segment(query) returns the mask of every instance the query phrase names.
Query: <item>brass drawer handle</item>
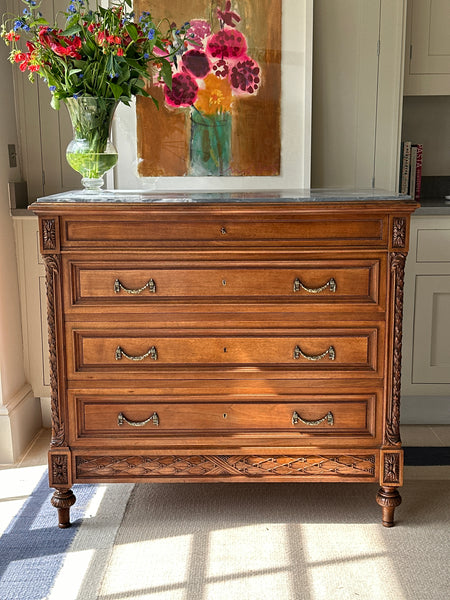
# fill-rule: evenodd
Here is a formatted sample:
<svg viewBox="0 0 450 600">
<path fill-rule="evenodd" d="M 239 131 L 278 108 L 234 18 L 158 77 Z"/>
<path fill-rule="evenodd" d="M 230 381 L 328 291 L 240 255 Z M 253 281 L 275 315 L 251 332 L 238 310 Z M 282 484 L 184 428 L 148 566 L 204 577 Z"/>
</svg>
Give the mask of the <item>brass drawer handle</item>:
<svg viewBox="0 0 450 600">
<path fill-rule="evenodd" d="M 316 288 L 308 288 L 301 282 L 299 278 L 295 278 L 293 286 L 293 291 L 298 292 L 302 289 L 309 293 L 315 294 L 319 293 L 323 291 L 328 287 L 332 293 L 336 292 L 337 286 L 335 279 L 331 278 L 330 280 L 320 287 Z"/>
<path fill-rule="evenodd" d="M 115 359 L 120 360 L 124 357 L 130 360 L 135 361 L 140 361 L 144 359 L 149 356 L 154 360 L 157 360 L 158 358 L 157 350 L 155 346 L 153 346 L 144 354 L 140 356 L 133 356 L 129 355 L 118 345 L 115 352 Z"/>
<path fill-rule="evenodd" d="M 310 426 L 316 426 L 326 421 L 330 426 L 334 426 L 334 418 L 332 413 L 330 410 L 323 418 L 316 420 L 306 420 L 301 417 L 295 410 L 292 416 L 292 424 L 294 425 L 298 424 L 299 421 L 304 424 Z"/>
<path fill-rule="evenodd" d="M 335 360 L 336 354 L 334 347 L 330 346 L 326 351 L 321 354 L 317 355 L 308 355 L 304 353 L 298 345 L 294 349 L 294 359 L 298 359 L 301 357 L 311 361 L 316 361 L 320 360 L 324 358 L 328 355 L 330 360 Z"/>
<path fill-rule="evenodd" d="M 131 421 L 125 417 L 124 413 L 118 413 L 118 426 L 122 426 L 124 422 L 132 426 L 137 427 L 141 427 L 145 425 L 151 421 L 154 426 L 159 426 L 159 416 L 155 411 L 149 418 L 143 421 Z"/>
<path fill-rule="evenodd" d="M 147 287 L 151 293 L 156 293 L 156 285 L 153 279 L 150 279 L 143 287 L 136 289 L 128 289 L 121 283 L 119 279 L 116 279 L 114 283 L 114 292 L 119 294 L 121 290 L 125 291 L 126 293 L 136 295 L 142 293 Z"/>
</svg>

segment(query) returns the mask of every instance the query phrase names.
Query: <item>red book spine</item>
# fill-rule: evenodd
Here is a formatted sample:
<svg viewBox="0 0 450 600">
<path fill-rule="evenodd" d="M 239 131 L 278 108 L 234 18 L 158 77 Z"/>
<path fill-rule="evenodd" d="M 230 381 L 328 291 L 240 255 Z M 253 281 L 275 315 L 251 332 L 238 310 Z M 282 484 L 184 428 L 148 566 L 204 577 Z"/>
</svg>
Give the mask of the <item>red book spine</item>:
<svg viewBox="0 0 450 600">
<path fill-rule="evenodd" d="M 422 167 L 422 163 L 423 145 L 421 144 L 417 144 L 417 150 L 416 173 L 416 177 L 415 194 L 414 199 L 420 199 L 421 189 Z"/>
</svg>

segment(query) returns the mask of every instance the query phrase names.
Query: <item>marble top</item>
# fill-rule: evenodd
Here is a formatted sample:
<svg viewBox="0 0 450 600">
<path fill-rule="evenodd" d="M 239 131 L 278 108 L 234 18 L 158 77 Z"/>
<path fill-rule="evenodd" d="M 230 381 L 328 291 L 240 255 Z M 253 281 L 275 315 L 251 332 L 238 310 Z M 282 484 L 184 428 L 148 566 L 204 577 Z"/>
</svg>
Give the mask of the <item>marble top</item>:
<svg viewBox="0 0 450 600">
<path fill-rule="evenodd" d="M 240 203 L 265 202 L 290 202 L 294 203 L 305 202 L 335 202 L 352 201 L 359 202 L 380 200 L 381 201 L 396 201 L 403 200 L 413 202 L 409 196 L 394 193 L 383 190 L 369 189 L 320 189 L 273 191 L 213 192 L 184 192 L 156 193 L 128 190 L 106 190 L 94 193 L 87 191 L 78 190 L 51 195 L 37 199 L 37 203 L 52 203 L 56 202 L 67 203 L 171 203 L 225 203 L 229 202 Z"/>
</svg>

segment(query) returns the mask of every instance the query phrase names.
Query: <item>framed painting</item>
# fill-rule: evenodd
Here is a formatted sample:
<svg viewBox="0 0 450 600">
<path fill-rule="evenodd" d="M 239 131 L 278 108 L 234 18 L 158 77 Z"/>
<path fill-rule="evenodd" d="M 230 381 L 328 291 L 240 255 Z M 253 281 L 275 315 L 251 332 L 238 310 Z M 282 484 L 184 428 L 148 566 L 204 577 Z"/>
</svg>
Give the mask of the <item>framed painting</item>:
<svg viewBox="0 0 450 600">
<path fill-rule="evenodd" d="M 165 16 L 176 24 L 190 23 L 189 34 L 193 41 L 176 60 L 172 89 L 162 86 L 153 86 L 151 92 L 158 100 L 159 110 L 149 98 L 138 97 L 134 107 L 119 107 L 115 124 L 115 140 L 119 150 L 119 161 L 115 174 L 115 187 L 122 189 L 141 188 L 158 191 L 194 190 L 291 189 L 309 187 L 312 59 L 312 0 L 157 0 L 135 0 L 134 7 L 137 15 L 148 9 L 156 19 Z"/>
</svg>

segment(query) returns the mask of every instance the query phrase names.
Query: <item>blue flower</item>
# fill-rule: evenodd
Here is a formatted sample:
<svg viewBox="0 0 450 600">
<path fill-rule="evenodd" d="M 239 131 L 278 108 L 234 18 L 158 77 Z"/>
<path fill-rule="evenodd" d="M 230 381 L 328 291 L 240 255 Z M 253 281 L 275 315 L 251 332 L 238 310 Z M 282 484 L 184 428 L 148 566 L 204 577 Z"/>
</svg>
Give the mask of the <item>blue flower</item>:
<svg viewBox="0 0 450 600">
<path fill-rule="evenodd" d="M 144 59 L 149 59 L 150 57 L 151 56 L 147 53 L 144 53 Z"/>
<path fill-rule="evenodd" d="M 76 93 L 74 95 L 73 93 L 73 98 L 77 99 L 78 98 L 80 94 Z"/>
<path fill-rule="evenodd" d="M 49 90 L 52 92 L 54 92 L 56 90 L 56 86 L 52 85 L 53 86 L 49 86 Z"/>
<path fill-rule="evenodd" d="M 79 73 L 78 76 L 81 80 L 84 76 L 83 73 Z"/>
<path fill-rule="evenodd" d="M 24 24 L 23 21 L 20 20 L 16 20 L 14 23 L 13 27 L 14 31 L 18 31 L 17 30 L 22 28 Z"/>
<path fill-rule="evenodd" d="M 76 9 L 73 3 L 69 5 L 68 10 L 70 12 L 75 13 L 76 11 Z"/>
<path fill-rule="evenodd" d="M 155 33 L 155 29 L 151 28 L 148 33 L 148 36 L 147 36 L 149 40 L 150 40 L 154 39 Z"/>
</svg>

